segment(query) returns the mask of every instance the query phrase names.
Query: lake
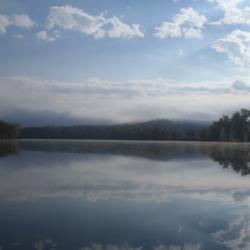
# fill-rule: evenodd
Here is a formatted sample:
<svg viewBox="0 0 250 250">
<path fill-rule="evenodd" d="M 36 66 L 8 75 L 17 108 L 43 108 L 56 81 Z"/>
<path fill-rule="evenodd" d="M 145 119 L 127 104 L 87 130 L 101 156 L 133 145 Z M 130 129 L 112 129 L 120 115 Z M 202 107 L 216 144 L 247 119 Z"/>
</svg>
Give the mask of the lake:
<svg viewBox="0 0 250 250">
<path fill-rule="evenodd" d="M 171 142 L 101 141 L 54 141 L 25 140 L 14 142 L 0 142 L 0 250 L 15 249 L 27 250 L 31 249 L 94 250 L 142 250 L 146 249 L 163 250 L 234 249 L 250 249 L 250 144 L 230 143 Z"/>
</svg>

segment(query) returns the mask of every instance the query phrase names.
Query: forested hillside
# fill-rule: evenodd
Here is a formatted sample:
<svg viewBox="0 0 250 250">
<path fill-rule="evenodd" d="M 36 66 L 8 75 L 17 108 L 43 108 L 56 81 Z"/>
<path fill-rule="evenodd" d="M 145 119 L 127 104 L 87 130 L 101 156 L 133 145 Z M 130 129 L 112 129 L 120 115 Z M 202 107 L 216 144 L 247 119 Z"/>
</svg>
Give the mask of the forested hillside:
<svg viewBox="0 0 250 250">
<path fill-rule="evenodd" d="M 127 124 L 117 125 L 109 125 L 111 126 L 103 125 L 86 125 L 67 127 L 60 127 L 50 126 L 42 127 L 24 128 L 22 131 L 22 138 L 31 138 L 54 139 L 95 139 L 130 140 L 198 140 L 199 136 L 202 129 L 208 126 L 208 124 L 199 122 L 187 121 L 154 120 L 149 122 Z"/>
</svg>

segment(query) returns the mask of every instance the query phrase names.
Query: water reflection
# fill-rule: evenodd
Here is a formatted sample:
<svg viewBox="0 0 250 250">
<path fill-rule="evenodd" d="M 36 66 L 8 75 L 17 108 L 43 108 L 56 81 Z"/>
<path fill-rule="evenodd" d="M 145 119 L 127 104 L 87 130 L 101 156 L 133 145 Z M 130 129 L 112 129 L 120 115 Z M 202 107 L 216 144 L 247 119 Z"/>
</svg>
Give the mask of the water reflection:
<svg viewBox="0 0 250 250">
<path fill-rule="evenodd" d="M 242 249 L 250 249 L 250 216 L 249 212 L 250 196 L 250 180 L 248 174 L 250 144 L 184 143 L 139 142 L 57 141 L 21 141 L 17 143 L 8 143 L 0 144 L 0 156 L 5 156 L 0 159 L 0 246 L 4 249 L 116 249 Z"/>
<path fill-rule="evenodd" d="M 232 200 L 248 197 L 249 180 L 240 178 L 234 175 L 233 171 L 223 171 L 209 159 L 213 159 L 224 167 L 231 167 L 235 172 L 247 173 L 249 157 L 249 146 L 233 144 L 177 143 L 113 142 L 101 142 L 91 141 L 87 142 L 77 141 L 22 141 L 20 144 L 9 143 L 8 148 L 6 141 L 3 148 L 11 153 L 16 153 L 15 149 L 21 148 L 21 152 L 18 158 L 3 158 L 0 170 L 1 174 L 0 179 L 1 183 L 0 198 L 23 199 L 38 197 L 79 196 L 92 201 L 100 199 L 119 198 L 160 201 L 165 200 L 170 200 L 179 196 L 184 197 L 188 195 L 193 198 L 200 197 Z M 12 182 L 8 182 L 11 177 Z"/>
<path fill-rule="evenodd" d="M 114 142 L 106 141 L 36 141 L 28 140 L 17 143 L 17 142 L 4 141 L 0 143 L 0 157 L 7 156 L 13 154 L 18 154 L 21 146 L 24 151 L 59 153 L 96 154 L 103 155 L 108 154 L 135 157 L 141 157 L 158 161 L 168 161 L 176 158 L 181 159 L 199 157 L 206 155 L 216 162 L 217 162 L 224 168 L 232 168 L 235 172 L 240 173 L 242 176 L 250 174 L 250 144 L 232 143 L 216 143 L 170 142 L 166 143 L 162 142 L 138 142 L 130 141 L 132 142 L 112 141 Z"/>
<path fill-rule="evenodd" d="M 237 145 L 232 145 L 217 147 L 211 149 L 207 151 L 207 152 L 212 159 L 217 162 L 225 168 L 229 168 L 230 167 L 236 172 L 241 174 L 242 176 L 250 174 L 250 149 L 247 145 L 243 145 L 235 144 Z"/>
<path fill-rule="evenodd" d="M 11 142 L 7 141 L 2 141 L 0 144 L 0 157 L 4 157 L 10 155 L 17 155 L 20 149 L 20 147 L 18 143 Z"/>
</svg>

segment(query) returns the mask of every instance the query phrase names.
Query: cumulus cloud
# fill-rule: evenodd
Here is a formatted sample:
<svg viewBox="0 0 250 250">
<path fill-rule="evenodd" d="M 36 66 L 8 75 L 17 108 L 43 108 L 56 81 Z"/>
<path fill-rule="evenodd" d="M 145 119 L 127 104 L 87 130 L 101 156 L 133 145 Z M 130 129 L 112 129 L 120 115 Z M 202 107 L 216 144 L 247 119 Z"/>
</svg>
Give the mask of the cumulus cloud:
<svg viewBox="0 0 250 250">
<path fill-rule="evenodd" d="M 250 24 L 250 5 L 243 7 L 239 7 L 240 4 L 245 2 L 245 0 L 209 0 L 210 2 L 215 3 L 216 3 L 217 7 L 223 11 L 224 13 L 224 17 L 216 21 L 209 23 L 214 25 L 231 24 Z"/>
<path fill-rule="evenodd" d="M 36 35 L 37 39 L 40 40 L 49 42 L 53 42 L 57 39 L 61 37 L 61 33 L 57 30 L 53 30 L 52 32 L 48 32 L 47 30 L 42 30 L 36 33 Z"/>
<path fill-rule="evenodd" d="M 244 31 L 238 29 L 233 31 L 224 38 L 220 39 L 217 39 L 217 40 L 213 42 L 211 47 L 220 53 L 225 53 L 230 60 L 234 63 L 238 65 L 243 67 L 248 68 L 250 67 L 250 32 Z"/>
<path fill-rule="evenodd" d="M 4 15 L 0 14 L 0 35 L 2 32 L 2 34 L 6 33 L 7 28 L 11 26 L 19 27 L 20 28 L 25 29 L 29 29 L 33 28 L 36 24 L 28 15 L 24 14 L 8 16 L 9 15 Z"/>
<path fill-rule="evenodd" d="M 81 9 L 67 5 L 65 6 L 54 6 L 50 8 L 49 14 L 47 18 L 47 31 L 42 31 L 37 34 L 37 37 L 42 40 L 49 41 L 54 41 L 57 37 L 48 35 L 48 32 L 51 31 L 55 32 L 57 29 L 66 30 L 76 31 L 81 32 L 87 35 L 90 35 L 97 39 L 108 37 L 113 38 L 125 38 L 144 37 L 143 33 L 140 29 L 140 24 L 131 24 L 131 25 L 124 23 L 115 16 L 107 18 L 102 14 L 97 16 L 91 15 Z"/>
<path fill-rule="evenodd" d="M 212 3 L 216 3 L 218 6 L 219 7 L 222 9 L 227 10 L 225 9 L 235 8 L 239 3 L 245 1 L 243 0 L 207 0 Z"/>
<path fill-rule="evenodd" d="M 158 38 L 162 39 L 170 37 L 171 38 L 177 37 L 178 38 L 182 37 L 187 38 L 201 38 L 202 36 L 202 29 L 204 25 L 207 21 L 207 18 L 203 15 L 199 14 L 199 12 L 191 7 L 187 8 L 183 8 L 181 9 L 179 14 L 177 14 L 173 17 L 171 22 L 163 22 L 160 26 L 155 28 L 156 31 L 155 36 Z"/>
<path fill-rule="evenodd" d="M 45 30 L 43 30 L 37 33 L 36 34 L 37 39 L 49 42 L 52 42 L 56 40 L 56 37 L 54 37 L 48 34 L 49 33 Z"/>
</svg>

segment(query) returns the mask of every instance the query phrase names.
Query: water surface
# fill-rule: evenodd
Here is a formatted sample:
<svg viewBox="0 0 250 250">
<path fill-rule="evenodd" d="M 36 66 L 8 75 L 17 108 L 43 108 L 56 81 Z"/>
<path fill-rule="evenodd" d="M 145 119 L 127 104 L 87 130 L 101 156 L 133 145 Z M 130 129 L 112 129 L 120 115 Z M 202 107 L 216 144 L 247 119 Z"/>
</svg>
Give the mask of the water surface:
<svg viewBox="0 0 250 250">
<path fill-rule="evenodd" d="M 250 144 L 231 143 L 153 142 L 69 141 L 21 141 L 16 143 L 4 142 L 0 143 L 0 249 L 27 249 L 104 250 L 153 249 L 157 250 L 180 249 L 250 249 Z"/>
</svg>

